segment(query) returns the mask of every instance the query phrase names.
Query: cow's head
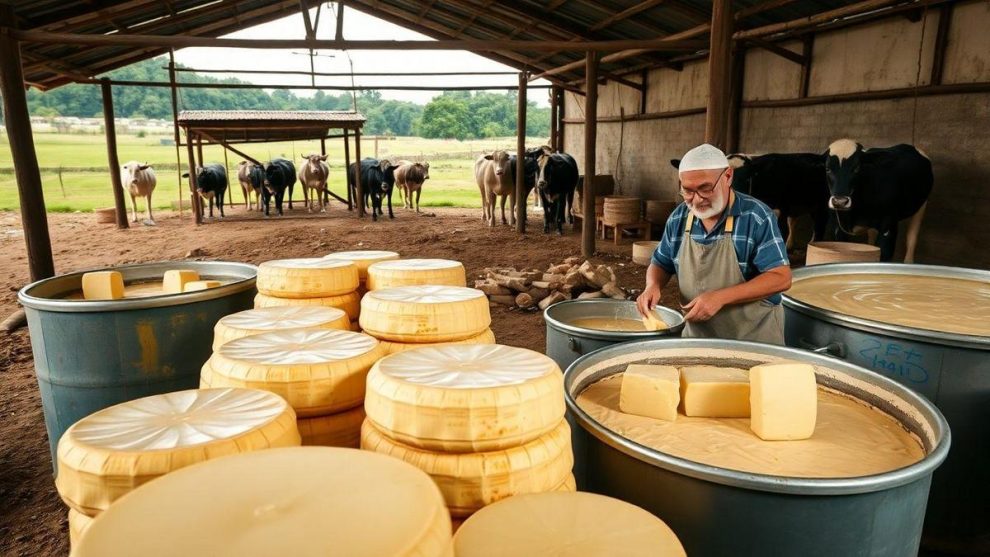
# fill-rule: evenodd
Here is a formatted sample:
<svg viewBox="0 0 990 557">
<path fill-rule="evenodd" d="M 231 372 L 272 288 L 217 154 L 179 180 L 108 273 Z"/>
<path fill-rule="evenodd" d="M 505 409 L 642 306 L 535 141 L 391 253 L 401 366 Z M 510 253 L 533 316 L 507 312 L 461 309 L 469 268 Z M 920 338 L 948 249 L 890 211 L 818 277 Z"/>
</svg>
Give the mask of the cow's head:
<svg viewBox="0 0 990 557">
<path fill-rule="evenodd" d="M 510 157 L 509 152 L 502 150 L 497 150 L 489 155 L 485 155 L 485 159 L 490 160 L 494 162 L 494 171 L 496 176 L 500 176 L 509 173 Z"/>
<path fill-rule="evenodd" d="M 308 155 L 303 155 L 302 158 L 304 160 L 309 164 L 316 168 L 320 168 L 320 162 L 326 161 L 327 155 L 310 154 Z"/>
<path fill-rule="evenodd" d="M 825 154 L 825 165 L 827 181 L 830 193 L 829 208 L 834 210 L 845 211 L 852 209 L 852 199 L 861 164 L 863 149 L 862 145 L 850 139 L 841 139 L 832 143 Z"/>
<path fill-rule="evenodd" d="M 384 160 L 379 164 L 382 171 L 382 178 L 377 192 L 373 191 L 379 195 L 386 195 L 393 189 L 395 182 L 395 177 L 394 173 L 397 168 L 399 168 L 399 165 L 393 164 L 387 160 Z"/>
<path fill-rule="evenodd" d="M 536 160 L 537 166 L 537 175 L 536 186 L 538 191 L 542 192 L 547 186 L 550 180 L 552 171 L 548 167 L 548 163 L 551 158 L 551 153 L 548 148 L 547 150 L 540 150 L 537 154 Z"/>
<path fill-rule="evenodd" d="M 429 162 L 425 162 L 421 163 L 417 163 L 422 165 L 424 169 L 424 181 L 430 178 L 429 174 L 429 170 L 430 166 Z"/>
<path fill-rule="evenodd" d="M 279 190 L 284 189 L 285 185 L 284 177 L 280 166 L 270 162 L 264 166 L 264 186 L 270 193 L 275 194 Z"/>
</svg>

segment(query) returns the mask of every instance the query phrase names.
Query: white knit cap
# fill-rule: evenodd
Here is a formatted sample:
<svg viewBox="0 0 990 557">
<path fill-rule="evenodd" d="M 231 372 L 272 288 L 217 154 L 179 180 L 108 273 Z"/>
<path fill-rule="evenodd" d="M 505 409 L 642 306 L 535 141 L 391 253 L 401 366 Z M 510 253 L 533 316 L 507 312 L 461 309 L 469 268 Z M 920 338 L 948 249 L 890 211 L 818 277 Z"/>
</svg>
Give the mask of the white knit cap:
<svg viewBox="0 0 990 557">
<path fill-rule="evenodd" d="M 706 143 L 698 146 L 688 151 L 681 160 L 679 164 L 679 175 L 685 172 L 701 170 L 726 169 L 729 165 L 726 155 L 721 150 L 716 147 Z"/>
</svg>

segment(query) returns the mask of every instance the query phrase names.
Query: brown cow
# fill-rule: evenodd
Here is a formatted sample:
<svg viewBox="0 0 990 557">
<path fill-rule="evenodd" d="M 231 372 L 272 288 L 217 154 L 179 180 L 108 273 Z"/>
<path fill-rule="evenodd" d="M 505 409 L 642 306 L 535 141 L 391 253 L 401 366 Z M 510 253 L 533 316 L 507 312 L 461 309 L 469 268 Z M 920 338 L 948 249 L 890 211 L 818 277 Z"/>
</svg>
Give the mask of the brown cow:
<svg viewBox="0 0 990 557">
<path fill-rule="evenodd" d="M 142 164 L 137 161 L 129 161 L 121 167 L 121 184 L 130 195 L 132 202 L 132 208 L 133 222 L 138 222 L 136 203 L 136 197 L 146 197 L 147 218 L 144 222 L 145 225 L 155 225 L 152 213 L 152 203 L 151 198 L 157 182 L 154 171 L 148 163 Z"/>
<path fill-rule="evenodd" d="M 250 211 L 256 205 L 250 202 L 250 193 L 254 191 L 256 204 L 258 211 L 262 211 L 261 196 L 261 188 L 263 187 L 265 176 L 263 167 L 252 162 L 248 161 L 241 161 L 238 166 L 238 179 L 244 193 L 245 203 L 245 208 Z"/>
<path fill-rule="evenodd" d="M 308 211 L 312 213 L 312 206 L 309 191 L 311 189 L 315 190 L 316 199 L 318 199 L 321 213 L 326 213 L 324 192 L 327 190 L 327 182 L 329 175 L 329 168 L 325 161 L 328 155 L 311 154 L 302 157 L 305 162 L 301 166 L 298 172 L 298 178 L 303 190 L 305 203 Z"/>
<path fill-rule="evenodd" d="M 495 226 L 495 209 L 496 197 L 501 197 L 501 219 L 503 224 L 515 224 L 515 211 L 513 210 L 515 197 L 514 177 L 510 171 L 510 155 L 506 151 L 496 150 L 492 154 L 480 156 L 475 162 L 475 174 L 477 183 L 482 195 L 484 219 L 489 226 Z M 507 197 L 510 205 L 510 220 L 506 221 L 505 208 Z"/>
<path fill-rule="evenodd" d="M 426 179 L 429 179 L 429 163 L 412 162 L 405 160 L 398 161 L 399 166 L 395 171 L 395 180 L 401 197 L 403 198 L 404 208 L 413 209 L 413 193 L 416 193 L 415 206 L 416 213 L 420 212 L 420 199 L 422 187 Z"/>
</svg>

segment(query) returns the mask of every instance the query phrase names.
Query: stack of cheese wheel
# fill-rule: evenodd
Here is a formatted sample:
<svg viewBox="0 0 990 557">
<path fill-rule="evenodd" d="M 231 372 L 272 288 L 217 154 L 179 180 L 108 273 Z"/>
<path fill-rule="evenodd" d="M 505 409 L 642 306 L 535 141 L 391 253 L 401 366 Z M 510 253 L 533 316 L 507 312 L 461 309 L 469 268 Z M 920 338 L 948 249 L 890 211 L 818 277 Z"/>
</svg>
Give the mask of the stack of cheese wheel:
<svg viewBox="0 0 990 557">
<path fill-rule="evenodd" d="M 288 401 L 298 416 L 298 427 L 304 445 L 319 445 L 356 448 L 359 444 L 367 372 L 383 355 L 382 348 L 377 340 L 365 334 L 342 330 L 299 329 L 270 332 L 243 337 L 222 344 L 202 368 L 201 387 L 241 387 L 265 390 L 279 395 Z"/>
<path fill-rule="evenodd" d="M 390 251 L 376 250 L 357 250 L 355 251 L 346 251 L 336 252 L 326 255 L 324 259 L 344 261 L 348 261 L 352 263 L 358 268 L 360 284 L 358 291 L 362 295 L 367 292 L 368 267 L 373 264 L 383 261 L 396 260 L 400 257 L 398 253 Z"/>
<path fill-rule="evenodd" d="M 348 261 L 319 258 L 302 258 L 266 261 L 259 265 L 257 279 L 257 288 L 259 292 L 255 299 L 255 308 L 262 308 L 280 306 L 317 306 L 332 307 L 343 310 L 349 317 L 352 324 L 352 330 L 357 330 L 357 321 L 360 311 L 359 274 L 357 266 Z"/>
<path fill-rule="evenodd" d="M 491 319 L 489 304 L 483 292 L 472 288 L 448 286 L 427 285 L 390 288 L 370 291 L 362 298 L 360 325 L 364 332 L 381 340 L 386 355 L 428 345 L 467 344 L 493 344 L 496 338 L 490 329 Z"/>
<path fill-rule="evenodd" d="M 466 517 L 486 505 L 516 494 L 574 490 L 573 461 L 569 428 L 564 418 L 565 408 L 562 373 L 552 359 L 531 350 L 499 345 L 451 345 L 408 350 L 383 358 L 370 371 L 365 406 L 367 417 L 361 432 L 361 448 L 393 456 L 421 468 L 433 478 L 443 494 L 453 517 Z"/>
<path fill-rule="evenodd" d="M 212 347 L 214 351 L 227 342 L 247 336 L 275 331 L 310 329 L 350 330 L 351 324 L 349 317 L 344 311 L 333 307 L 313 306 L 274 306 L 243 311 L 226 316 L 220 319 L 214 329 L 214 339 Z"/>
<path fill-rule="evenodd" d="M 466 272 L 463 265 L 457 261 L 441 259 L 403 259 L 405 260 L 386 261 L 375 263 L 368 267 L 367 287 L 369 291 L 405 286 L 426 285 L 466 286 Z"/>
<path fill-rule="evenodd" d="M 181 468 L 213 458 L 262 449 L 298 446 L 300 441 L 295 412 L 283 399 L 270 393 L 248 389 L 205 389 L 173 392 L 134 400 L 101 410 L 77 422 L 66 431 L 59 441 L 57 450 L 58 472 L 56 488 L 69 508 L 70 539 L 75 544 L 94 518 L 107 509 L 115 501 L 145 483 Z"/>
<path fill-rule="evenodd" d="M 248 557 L 336 555 L 354 557 L 453 557 L 450 516 L 445 511 L 441 494 L 427 475 L 403 462 L 369 452 L 338 448 L 298 447 L 234 456 L 193 466 L 152 482 L 115 504 L 94 523 L 73 553 L 73 557 L 157 557 L 221 555 Z"/>
</svg>

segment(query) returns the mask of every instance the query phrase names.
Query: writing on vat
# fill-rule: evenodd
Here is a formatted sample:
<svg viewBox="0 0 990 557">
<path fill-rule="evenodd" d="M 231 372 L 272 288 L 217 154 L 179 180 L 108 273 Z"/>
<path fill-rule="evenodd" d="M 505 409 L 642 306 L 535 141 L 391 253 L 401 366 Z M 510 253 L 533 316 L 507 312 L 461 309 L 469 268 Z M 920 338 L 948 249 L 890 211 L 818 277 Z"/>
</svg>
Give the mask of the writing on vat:
<svg viewBox="0 0 990 557">
<path fill-rule="evenodd" d="M 932 361 L 932 358 L 926 355 L 925 350 L 917 346 L 897 341 L 882 341 L 878 339 L 868 338 L 862 342 L 858 351 L 866 366 L 881 372 L 890 377 L 901 382 L 915 385 L 928 383 L 933 379 L 930 369 L 937 369 L 937 363 Z"/>
</svg>

